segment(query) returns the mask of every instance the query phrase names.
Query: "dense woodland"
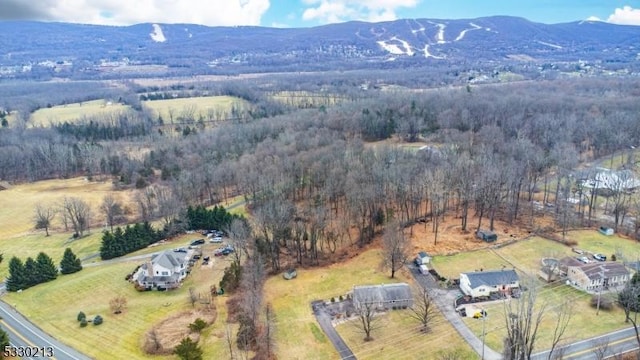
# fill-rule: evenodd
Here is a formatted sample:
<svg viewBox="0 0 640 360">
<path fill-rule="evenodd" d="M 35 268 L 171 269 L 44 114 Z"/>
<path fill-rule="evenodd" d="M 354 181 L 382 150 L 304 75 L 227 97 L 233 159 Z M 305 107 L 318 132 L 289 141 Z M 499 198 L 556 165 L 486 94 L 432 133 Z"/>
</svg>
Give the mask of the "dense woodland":
<svg viewBox="0 0 640 360">
<path fill-rule="evenodd" d="M 140 187 L 138 216 L 141 222 L 160 217 L 168 221 L 179 215 L 176 209 L 210 204 L 235 194 L 245 194 L 254 218 L 254 229 L 272 271 L 280 270 L 283 252 L 300 263 L 317 264 L 321 257 L 328 256 L 343 244 L 356 243 L 363 247 L 393 218 L 407 224 L 429 216 L 436 231 L 440 217 L 450 213 L 459 216 L 464 230 L 492 226 L 495 218 L 511 222 L 533 217 L 533 194 L 543 192 L 544 202 L 554 202 L 556 218 L 563 227 L 591 220 L 593 201 L 576 209 L 567 200 L 581 190 L 572 174 L 579 164 L 634 147 L 640 135 L 639 104 L 640 83 L 632 80 L 590 78 L 584 79 L 527 82 L 441 89 L 363 90 L 355 85 L 368 81 L 351 75 L 320 85 L 327 97 L 339 95 L 343 100 L 334 106 L 319 106 L 302 109 L 281 104 L 268 96 L 274 84 L 264 80 L 251 87 L 249 82 L 209 83 L 191 87 L 190 91 L 212 90 L 250 100 L 254 106 L 237 119 L 196 127 L 187 135 L 157 128 L 143 110 L 130 112 L 108 126 L 122 136 L 86 136 L 87 132 L 104 130 L 90 122 L 52 128 L 0 127 L 0 172 L 3 180 L 15 182 L 82 175 L 112 177 L 118 187 Z M 636 212 L 630 198 L 621 196 L 611 207 L 617 224 Z M 120 98 L 137 101 L 142 93 L 186 90 L 182 88 L 146 89 L 132 85 Z M 426 148 L 419 150 L 392 146 L 386 139 L 425 143 Z M 467 224 L 470 214 L 477 214 L 479 223 Z M 301 81 L 301 86 L 312 90 L 312 81 Z M 142 157 L 135 149 L 148 149 Z"/>
</svg>

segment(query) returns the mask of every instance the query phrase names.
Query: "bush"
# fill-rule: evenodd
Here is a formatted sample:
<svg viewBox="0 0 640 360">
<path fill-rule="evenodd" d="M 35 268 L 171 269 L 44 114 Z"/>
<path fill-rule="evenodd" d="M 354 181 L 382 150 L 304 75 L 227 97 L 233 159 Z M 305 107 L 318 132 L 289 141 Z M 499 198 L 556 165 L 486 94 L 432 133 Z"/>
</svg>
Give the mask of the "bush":
<svg viewBox="0 0 640 360">
<path fill-rule="evenodd" d="M 614 301 L 609 297 L 600 295 L 600 309 L 603 310 L 609 310 L 613 309 L 614 305 Z M 598 304 L 598 295 L 593 295 L 590 302 L 591 307 L 596 308 L 597 308 Z"/>
<path fill-rule="evenodd" d="M 86 327 L 88 323 L 86 319 L 87 318 L 84 318 L 80 320 L 80 327 Z"/>
<path fill-rule="evenodd" d="M 331 299 L 331 303 L 335 303 L 335 299 L 333 296 Z"/>
<path fill-rule="evenodd" d="M 202 319 L 201 318 L 197 318 L 193 323 L 189 324 L 189 329 L 193 332 L 195 332 L 200 333 L 203 329 L 207 327 L 208 324 Z"/>
<path fill-rule="evenodd" d="M 81 322 L 83 320 L 87 321 L 86 320 L 86 314 L 84 312 L 80 311 L 77 316 L 77 321 Z"/>
<path fill-rule="evenodd" d="M 617 261 L 617 258 L 615 254 L 612 254 L 611 257 L 611 261 Z"/>
<path fill-rule="evenodd" d="M 344 299 L 342 295 L 339 296 L 339 301 L 343 301 Z"/>
<path fill-rule="evenodd" d="M 93 320 L 93 324 L 96 326 L 101 324 L 103 323 L 103 319 L 100 315 L 96 315 Z"/>
</svg>

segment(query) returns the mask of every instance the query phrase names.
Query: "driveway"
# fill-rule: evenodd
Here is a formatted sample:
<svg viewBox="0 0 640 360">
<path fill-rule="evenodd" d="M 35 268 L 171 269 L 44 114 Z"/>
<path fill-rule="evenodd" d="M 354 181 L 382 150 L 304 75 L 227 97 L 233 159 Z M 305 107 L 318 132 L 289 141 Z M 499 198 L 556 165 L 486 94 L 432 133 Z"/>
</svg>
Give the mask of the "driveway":
<svg viewBox="0 0 640 360">
<path fill-rule="evenodd" d="M 502 355 L 485 345 L 466 325 L 462 320 L 461 316 L 455 311 L 455 300 L 459 291 L 457 290 L 448 290 L 440 289 L 436 282 L 430 274 L 425 275 L 421 274 L 415 266 L 412 264 L 407 266 L 417 282 L 422 286 L 427 289 L 441 312 L 444 316 L 453 326 L 463 338 L 478 354 L 482 359 L 489 360 L 502 360 Z"/>
<path fill-rule="evenodd" d="M 351 350 L 337 332 L 332 324 L 330 315 L 327 312 L 323 301 L 315 301 L 311 303 L 314 315 L 323 331 L 338 352 L 341 359 L 355 360 L 356 358 Z"/>
</svg>

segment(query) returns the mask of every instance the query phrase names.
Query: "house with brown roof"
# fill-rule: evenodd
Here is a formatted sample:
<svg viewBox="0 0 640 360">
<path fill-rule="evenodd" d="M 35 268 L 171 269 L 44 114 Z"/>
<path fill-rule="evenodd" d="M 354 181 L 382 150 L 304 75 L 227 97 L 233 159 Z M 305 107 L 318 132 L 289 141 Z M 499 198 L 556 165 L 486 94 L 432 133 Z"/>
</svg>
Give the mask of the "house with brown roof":
<svg viewBox="0 0 640 360">
<path fill-rule="evenodd" d="M 631 275 L 627 268 L 622 263 L 616 262 L 608 261 L 606 262 L 596 262 L 585 264 L 572 264 L 567 267 L 567 277 L 570 284 L 578 288 L 587 292 L 592 292 L 622 289 L 629 280 Z"/>
</svg>

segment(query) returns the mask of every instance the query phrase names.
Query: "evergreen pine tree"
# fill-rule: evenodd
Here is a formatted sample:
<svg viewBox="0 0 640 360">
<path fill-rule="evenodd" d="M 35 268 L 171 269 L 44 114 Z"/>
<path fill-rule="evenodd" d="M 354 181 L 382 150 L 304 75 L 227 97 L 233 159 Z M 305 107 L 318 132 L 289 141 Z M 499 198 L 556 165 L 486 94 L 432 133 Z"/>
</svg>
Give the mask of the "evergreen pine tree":
<svg viewBox="0 0 640 360">
<path fill-rule="evenodd" d="M 58 270 L 51 257 L 44 253 L 45 252 L 40 252 L 36 259 L 39 281 L 38 283 L 47 282 L 56 279 L 58 274 Z"/>
<path fill-rule="evenodd" d="M 9 263 L 9 275 L 6 282 L 6 289 L 9 291 L 15 291 L 27 288 L 26 287 L 26 283 L 25 268 L 23 263 L 20 259 L 16 257 L 12 257 Z"/>
<path fill-rule="evenodd" d="M 0 348 L 5 349 L 10 345 L 9 337 L 7 333 L 2 329 L 0 329 Z"/>
<path fill-rule="evenodd" d="M 82 270 L 81 262 L 72 251 L 70 248 L 66 248 L 62 259 L 60 263 L 60 272 L 63 274 L 69 274 L 77 272 Z"/>
<path fill-rule="evenodd" d="M 38 267 L 36 261 L 32 257 L 28 257 L 25 261 L 24 265 L 24 269 L 25 289 L 35 285 L 41 282 L 41 278 L 39 274 Z"/>
</svg>

